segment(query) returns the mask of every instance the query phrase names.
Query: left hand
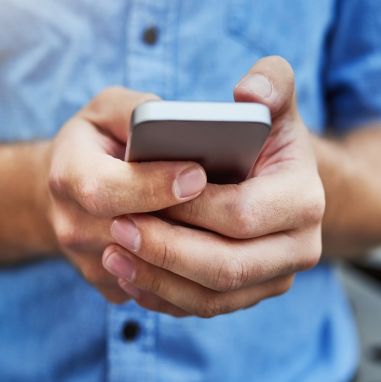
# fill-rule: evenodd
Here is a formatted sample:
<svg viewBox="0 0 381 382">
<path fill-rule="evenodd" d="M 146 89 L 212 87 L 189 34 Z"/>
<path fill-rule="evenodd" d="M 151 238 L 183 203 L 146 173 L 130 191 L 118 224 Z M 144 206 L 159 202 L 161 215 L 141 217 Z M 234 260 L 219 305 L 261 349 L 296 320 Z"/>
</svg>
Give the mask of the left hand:
<svg viewBox="0 0 381 382">
<path fill-rule="evenodd" d="M 234 89 L 235 100 L 241 102 L 258 102 L 267 105 L 271 111 L 273 123 L 272 131 L 256 163 L 245 182 L 237 185 L 222 185 L 208 184 L 204 192 L 194 200 L 163 210 L 163 214 L 170 218 L 213 231 L 209 232 L 170 224 L 154 216 L 143 214 L 134 214 L 117 218 L 111 228 L 112 234 L 118 244 L 111 245 L 104 251 L 103 264 L 113 274 L 119 277 L 119 285 L 144 308 L 177 316 L 194 315 L 207 318 L 252 306 L 264 299 L 284 293 L 291 287 L 295 273 L 311 268 L 318 262 L 321 252 L 321 225 L 324 209 L 324 194 L 308 132 L 297 110 L 293 72 L 288 63 L 279 57 L 269 57 L 258 61 Z M 133 249 L 128 243 L 136 243 Z"/>
</svg>

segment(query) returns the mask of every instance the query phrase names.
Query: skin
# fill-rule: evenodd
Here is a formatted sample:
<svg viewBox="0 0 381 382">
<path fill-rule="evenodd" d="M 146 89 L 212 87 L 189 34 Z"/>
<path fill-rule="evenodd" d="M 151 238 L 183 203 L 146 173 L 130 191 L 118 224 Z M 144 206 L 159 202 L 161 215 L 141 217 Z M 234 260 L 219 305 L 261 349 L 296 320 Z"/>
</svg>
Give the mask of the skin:
<svg viewBox="0 0 381 382">
<path fill-rule="evenodd" d="M 363 177 L 369 182 L 360 187 L 349 169 L 352 161 L 356 161 L 358 169 L 369 164 L 371 156 L 357 160 L 363 153 L 349 137 L 343 142 L 331 142 L 310 136 L 297 111 L 293 72 L 287 62 L 278 57 L 268 57 L 257 62 L 245 77 L 259 75 L 271 81 L 271 92 L 263 97 L 250 87 L 239 86 L 234 89 L 235 101 L 264 103 L 271 109 L 273 123 L 272 132 L 260 156 L 246 181 L 238 185 L 222 185 L 206 184 L 202 168 L 194 162 L 159 162 L 136 164 L 122 162 L 131 112 L 141 102 L 159 99 L 153 95 L 134 92 L 121 88 L 110 88 L 100 94 L 62 127 L 54 141 L 0 147 L 0 195 L 0 258 L 3 264 L 13 264 L 18 261 L 35 260 L 37 256 L 65 256 L 106 299 L 115 303 L 122 303 L 133 297 L 144 308 L 177 316 L 195 315 L 207 318 L 252 306 L 264 299 L 284 293 L 291 287 L 295 273 L 313 267 L 319 260 L 322 248 L 321 229 L 325 202 L 321 177 L 326 188 L 327 206 L 323 230 L 328 247 L 334 253 L 346 252 L 346 239 L 362 221 L 358 216 L 374 202 L 377 185 L 370 184 L 371 177 Z M 194 169 L 204 180 L 199 181 L 199 189 L 186 197 L 179 196 L 176 180 L 182 172 Z M 363 237 L 360 233 L 350 239 L 361 249 L 379 242 L 381 234 L 375 229 Z M 168 223 L 167 218 L 209 229 L 204 231 Z M 127 235 L 135 230 L 139 233 L 138 239 L 130 241 Z M 379 211 L 373 206 L 369 211 L 377 222 Z M 366 146 L 373 138 L 371 133 L 359 143 Z M 159 210 L 163 219 L 145 213 Z M 355 200 L 357 208 L 347 208 L 350 204 Z M 337 160 L 337 155 L 343 158 L 344 163 Z M 319 173 L 314 153 L 318 157 Z M 352 149 L 358 153 L 352 158 Z"/>
<path fill-rule="evenodd" d="M 319 170 L 326 194 L 327 206 L 323 221 L 322 232 L 325 256 L 343 258 L 352 260 L 362 257 L 371 249 L 381 244 L 381 213 L 380 192 L 381 188 L 380 165 L 380 152 L 381 130 L 379 125 L 373 124 L 362 126 L 341 139 L 332 140 L 320 139 L 314 136 L 311 137 L 315 148 Z"/>
</svg>

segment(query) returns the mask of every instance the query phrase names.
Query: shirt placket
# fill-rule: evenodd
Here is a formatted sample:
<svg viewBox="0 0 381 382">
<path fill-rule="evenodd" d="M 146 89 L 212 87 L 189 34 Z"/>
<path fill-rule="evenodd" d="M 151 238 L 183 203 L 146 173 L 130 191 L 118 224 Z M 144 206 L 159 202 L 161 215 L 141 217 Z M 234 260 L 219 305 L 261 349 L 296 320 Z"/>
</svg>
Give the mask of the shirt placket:
<svg viewBox="0 0 381 382">
<path fill-rule="evenodd" d="M 121 306 L 109 305 L 107 317 L 107 352 L 108 356 L 107 369 L 107 382 L 124 382 L 128 381 L 151 382 L 155 382 L 156 342 L 156 314 L 147 310 L 141 308 L 134 302 L 132 301 Z"/>
<path fill-rule="evenodd" d="M 177 32 L 178 0 L 132 0 L 129 7 L 126 22 L 125 85 L 129 88 L 140 91 L 154 93 L 165 99 L 174 99 L 175 95 L 175 86 L 174 82 L 176 67 L 176 46 Z"/>
<path fill-rule="evenodd" d="M 178 0 L 130 0 L 127 10 L 125 29 L 125 86 L 130 89 L 157 94 L 164 99 L 173 99 L 175 95 L 175 87 L 174 82 L 176 66 L 176 19 L 178 4 Z M 109 305 L 107 319 L 107 338 L 108 360 L 107 381 L 114 382 L 136 381 L 143 382 L 153 382 L 158 379 L 155 373 L 156 351 L 157 315 L 140 307 L 134 302 L 130 302 L 121 306 Z"/>
</svg>

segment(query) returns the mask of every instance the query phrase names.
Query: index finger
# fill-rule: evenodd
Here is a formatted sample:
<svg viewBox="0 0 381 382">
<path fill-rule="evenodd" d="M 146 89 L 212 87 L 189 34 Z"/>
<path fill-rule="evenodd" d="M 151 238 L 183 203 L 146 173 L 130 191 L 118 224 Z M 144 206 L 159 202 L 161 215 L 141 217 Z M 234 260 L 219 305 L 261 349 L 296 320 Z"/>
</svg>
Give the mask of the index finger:
<svg viewBox="0 0 381 382">
<path fill-rule="evenodd" d="M 96 96 L 82 109 L 77 114 L 79 117 L 88 121 L 99 128 L 106 131 L 123 143 L 127 142 L 128 135 L 132 113 L 138 105 L 150 101 L 161 101 L 160 97 L 150 93 L 144 93 L 135 91 L 119 86 L 114 86 L 105 89 Z"/>
<path fill-rule="evenodd" d="M 260 177 L 252 178 L 238 185 L 223 185 L 209 184 L 198 198 L 183 204 L 174 206 L 160 211 L 165 217 L 210 230 L 232 238 L 243 239 L 257 237 L 273 233 L 319 224 L 321 218 L 320 185 L 315 177 L 301 166 L 294 174 L 281 174 L 277 176 Z M 305 172 L 305 176 L 301 176 L 301 172 Z"/>
</svg>

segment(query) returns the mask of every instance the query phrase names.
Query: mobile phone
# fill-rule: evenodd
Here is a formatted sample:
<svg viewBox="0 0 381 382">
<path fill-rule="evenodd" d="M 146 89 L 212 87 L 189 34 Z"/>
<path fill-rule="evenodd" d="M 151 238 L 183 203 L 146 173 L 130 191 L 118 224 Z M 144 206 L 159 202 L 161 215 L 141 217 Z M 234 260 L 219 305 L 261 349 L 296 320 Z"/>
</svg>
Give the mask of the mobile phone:
<svg viewBox="0 0 381 382">
<path fill-rule="evenodd" d="M 226 184 L 240 183 L 245 180 L 256 160 L 271 130 L 271 117 L 269 109 L 262 104 L 246 103 L 188 102 L 174 101 L 152 101 L 140 105 L 133 111 L 125 160 L 131 162 L 166 161 L 196 161 L 205 169 L 209 183 Z"/>
</svg>

